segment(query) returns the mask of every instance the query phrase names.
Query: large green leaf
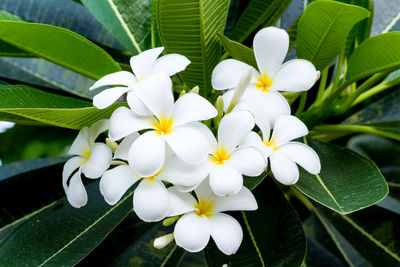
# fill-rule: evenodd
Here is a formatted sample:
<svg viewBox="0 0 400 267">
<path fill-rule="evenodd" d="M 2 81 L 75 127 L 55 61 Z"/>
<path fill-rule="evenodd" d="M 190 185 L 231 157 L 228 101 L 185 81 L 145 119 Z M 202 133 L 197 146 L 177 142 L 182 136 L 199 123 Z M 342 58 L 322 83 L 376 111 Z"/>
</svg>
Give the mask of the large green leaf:
<svg viewBox="0 0 400 267">
<path fill-rule="evenodd" d="M 321 162 L 321 172 L 317 175 L 312 175 L 302 169 L 300 171 L 300 178 L 296 185 L 297 188 L 312 199 L 340 213 L 345 214 L 359 210 L 372 205 L 383 199 L 388 194 L 388 188 L 384 178 L 377 167 L 369 160 L 352 151 L 342 147 L 326 143 L 324 143 L 308 138 L 308 144 L 316 151 L 320 158 Z"/>
<path fill-rule="evenodd" d="M 97 120 L 111 117 L 112 111 L 123 104 L 117 103 L 106 109 L 100 110 L 92 106 L 91 102 L 76 99 L 46 92 L 30 87 L 22 85 L 6 85 L 0 87 L 0 120 L 12 120 L 17 123 L 33 125 L 50 125 L 73 129 L 80 129 L 84 126 L 92 125 Z"/>
<path fill-rule="evenodd" d="M 8 21 L 0 21 L 0 39 L 12 45 L 35 55 L 41 57 L 59 65 L 94 79 L 98 79 L 107 74 L 121 70 L 119 65 L 102 49 L 78 34 L 65 29 L 49 25 L 32 23 Z"/>
<path fill-rule="evenodd" d="M 237 216 L 243 228 L 244 235 L 242 243 L 238 251 L 234 254 L 230 256 L 226 256 L 219 251 L 214 242 L 210 242 L 206 249 L 206 259 L 210 267 L 219 266 L 228 263 L 232 266 L 300 266 L 305 256 L 306 248 L 305 236 L 299 219 L 297 214 L 274 183 L 272 179 L 267 179 L 253 191 L 258 203 L 258 210 L 246 212 L 242 212 L 242 216 Z"/>
<path fill-rule="evenodd" d="M 83 0 L 83 2 L 88 9 L 99 22 L 103 24 L 106 29 L 118 40 L 119 40 L 124 47 L 135 54 L 139 53 L 143 50 L 151 47 L 151 1 L 149 0 L 138 1 L 120 0 Z"/>
<path fill-rule="evenodd" d="M 388 32 L 368 39 L 355 49 L 348 61 L 348 70 L 346 74 L 346 79 L 348 83 L 359 80 L 378 72 L 395 70 L 400 67 L 400 32 Z"/>
<path fill-rule="evenodd" d="M 271 26 L 275 25 L 278 20 L 292 1 L 293 0 L 252 0 L 247 6 L 241 15 L 238 21 L 235 25 L 232 31 L 231 35 L 231 39 L 239 42 L 243 42 L 247 37 L 261 25 Z"/>
<path fill-rule="evenodd" d="M 187 56 L 192 63 L 180 75 L 190 88 L 197 85 L 200 87 L 200 92 L 206 96 L 210 94 L 211 90 L 211 73 L 220 58 L 221 46 L 216 35 L 218 33 L 223 33 L 226 21 L 230 0 L 183 0 L 179 1 L 169 0 L 158 0 L 157 17 L 159 30 L 162 42 L 166 49 L 166 53 L 179 53 Z"/>
<path fill-rule="evenodd" d="M 332 1 L 317 1 L 308 5 L 299 22 L 297 33 L 297 57 L 309 60 L 315 65 L 318 70 L 322 70 L 334 60 L 345 44 L 347 36 L 350 31 L 355 24 L 370 15 L 368 11 L 360 7 Z"/>
<path fill-rule="evenodd" d="M 252 49 L 238 42 L 230 40 L 230 39 L 221 34 L 218 34 L 219 41 L 220 41 L 224 48 L 232 58 L 233 58 L 246 63 L 258 69 L 258 68 L 254 53 Z"/>
</svg>

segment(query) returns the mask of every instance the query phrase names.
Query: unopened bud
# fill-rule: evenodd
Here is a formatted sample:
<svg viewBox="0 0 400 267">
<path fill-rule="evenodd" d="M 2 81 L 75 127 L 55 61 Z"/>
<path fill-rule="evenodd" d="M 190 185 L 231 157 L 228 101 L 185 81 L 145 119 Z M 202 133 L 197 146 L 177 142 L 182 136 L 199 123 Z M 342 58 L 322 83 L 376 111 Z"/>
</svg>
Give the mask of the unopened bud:
<svg viewBox="0 0 400 267">
<path fill-rule="evenodd" d="M 112 151 L 113 154 L 116 150 L 118 146 L 118 143 L 115 142 L 108 138 L 106 138 L 106 144 Z"/>
<path fill-rule="evenodd" d="M 163 220 L 163 225 L 165 226 L 169 226 L 176 222 L 180 217 L 181 216 L 175 216 L 173 217 L 167 218 Z"/>
<path fill-rule="evenodd" d="M 179 97 L 183 96 L 186 92 L 185 90 L 182 90 L 179 95 Z"/>
<path fill-rule="evenodd" d="M 214 119 L 214 123 L 217 128 L 219 124 L 223 116 L 224 110 L 224 101 L 222 96 L 218 96 L 217 100 L 216 101 L 215 106 L 217 110 L 217 115 Z"/>
<path fill-rule="evenodd" d="M 317 71 L 317 75 L 316 82 L 320 79 L 321 74 L 320 71 Z"/>
<path fill-rule="evenodd" d="M 190 92 L 192 93 L 194 93 L 198 94 L 199 92 L 199 86 L 195 86 L 195 88 L 194 86 Z"/>
<path fill-rule="evenodd" d="M 174 240 L 174 236 L 173 233 L 172 233 L 156 238 L 153 243 L 153 246 L 158 249 L 161 249 L 165 247 L 169 244 Z"/>
<path fill-rule="evenodd" d="M 250 83 L 252 75 L 252 69 L 250 68 L 249 70 L 244 73 L 243 74 L 240 79 L 238 84 L 235 90 L 234 94 L 230 103 L 227 109 L 226 114 L 230 113 L 232 110 L 239 102 L 246 90 Z"/>
</svg>

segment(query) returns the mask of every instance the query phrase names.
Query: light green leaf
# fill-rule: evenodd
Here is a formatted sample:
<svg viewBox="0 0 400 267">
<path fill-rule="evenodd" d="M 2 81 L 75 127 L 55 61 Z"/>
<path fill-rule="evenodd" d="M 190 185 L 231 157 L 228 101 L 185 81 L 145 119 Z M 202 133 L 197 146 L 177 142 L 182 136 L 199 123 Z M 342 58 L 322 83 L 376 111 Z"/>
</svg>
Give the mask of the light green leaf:
<svg viewBox="0 0 400 267">
<path fill-rule="evenodd" d="M 384 178 L 373 162 L 348 149 L 334 145 L 317 141 L 307 137 L 309 147 L 313 148 L 319 156 L 321 161 L 321 172 L 317 175 L 312 175 L 301 168 L 299 181 L 295 184 L 297 188 L 312 199 L 340 213 L 345 214 L 360 210 L 376 203 L 383 199 L 388 193 L 388 188 Z"/>
<path fill-rule="evenodd" d="M 94 79 L 98 79 L 107 74 L 121 70 L 118 64 L 102 49 L 78 34 L 62 28 L 44 24 L 7 21 L 0 21 L 0 39 L 14 46 L 24 50 L 30 53 L 48 60 L 54 63 Z"/>
<path fill-rule="evenodd" d="M 347 36 L 350 31 L 355 24 L 370 15 L 368 11 L 360 7 L 332 1 L 317 1 L 308 5 L 299 22 L 297 34 L 297 57 L 309 60 L 315 65 L 318 70 L 322 70 L 334 60 L 345 44 Z"/>
<path fill-rule="evenodd" d="M 219 41 L 220 41 L 224 48 L 232 58 L 241 61 L 250 65 L 258 69 L 256 61 L 253 50 L 242 44 L 238 42 L 230 40 L 230 39 L 221 34 L 218 34 Z"/>
<path fill-rule="evenodd" d="M 128 50 L 135 54 L 139 53 L 143 50 L 147 49 L 151 47 L 151 1 L 149 0 L 134 1 L 124 0 L 82 0 L 84 4 L 96 19 Z"/>
<path fill-rule="evenodd" d="M 178 53 L 188 57 L 191 63 L 180 75 L 186 84 L 191 88 L 197 85 L 200 87 L 200 92 L 206 96 L 210 94 L 211 90 L 211 73 L 220 58 L 221 46 L 216 35 L 218 33 L 223 33 L 225 26 L 230 0 L 184 0 L 177 2 L 173 0 L 158 0 L 157 16 L 159 29 L 161 40 L 166 49 L 166 53 Z"/>
</svg>

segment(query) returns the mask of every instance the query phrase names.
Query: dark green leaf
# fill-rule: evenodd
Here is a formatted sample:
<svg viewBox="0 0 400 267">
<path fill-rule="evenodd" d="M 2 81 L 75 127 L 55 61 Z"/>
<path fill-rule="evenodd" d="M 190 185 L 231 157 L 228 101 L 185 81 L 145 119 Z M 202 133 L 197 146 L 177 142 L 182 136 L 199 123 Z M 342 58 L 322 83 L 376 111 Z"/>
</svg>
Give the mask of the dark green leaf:
<svg viewBox="0 0 400 267">
<path fill-rule="evenodd" d="M 232 58 L 241 61 L 250 65 L 258 69 L 256 61 L 253 50 L 237 42 L 233 41 L 221 34 L 218 34 L 219 41 L 220 41 L 224 48 Z"/>
</svg>

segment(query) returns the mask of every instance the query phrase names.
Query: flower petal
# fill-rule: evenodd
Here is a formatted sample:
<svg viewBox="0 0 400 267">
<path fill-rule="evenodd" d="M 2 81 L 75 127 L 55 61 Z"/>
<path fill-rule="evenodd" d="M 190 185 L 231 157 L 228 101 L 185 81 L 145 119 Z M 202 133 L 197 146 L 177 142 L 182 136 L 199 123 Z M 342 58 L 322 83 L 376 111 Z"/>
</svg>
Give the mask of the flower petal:
<svg viewBox="0 0 400 267">
<path fill-rule="evenodd" d="M 186 162 L 192 164 L 198 164 L 206 160 L 208 155 L 208 147 L 207 142 L 205 138 L 199 131 L 189 126 L 179 126 L 174 128 L 171 133 L 165 136 L 167 143 L 177 156 Z"/>
<path fill-rule="evenodd" d="M 191 127 L 195 129 L 202 134 L 203 138 L 204 136 L 206 140 L 209 145 L 209 148 L 207 149 L 209 152 L 214 151 L 217 149 L 218 149 L 218 144 L 216 139 L 214 135 L 210 129 L 204 124 L 200 122 L 191 122 L 184 126 L 188 126 Z"/>
<path fill-rule="evenodd" d="M 89 150 L 90 152 L 90 147 L 91 143 L 89 141 L 89 128 L 87 127 L 83 127 L 79 132 L 77 136 L 73 142 L 68 152 L 68 154 L 73 155 L 85 155 Z"/>
<path fill-rule="evenodd" d="M 180 215 L 194 210 L 196 208 L 194 208 L 197 203 L 196 199 L 189 193 L 186 193 L 180 192 L 176 186 L 172 186 L 167 189 L 169 194 L 169 211 L 168 216 L 170 217 Z"/>
<path fill-rule="evenodd" d="M 135 91 L 136 96 L 145 104 L 150 111 L 160 119 L 165 118 L 169 115 L 174 103 L 172 88 L 172 82 L 168 75 L 162 73 L 158 73 L 151 76 L 146 79 L 139 84 Z"/>
<path fill-rule="evenodd" d="M 96 108 L 100 109 L 104 109 L 110 106 L 120 98 L 124 93 L 128 91 L 128 87 L 115 87 L 104 90 L 93 97 L 93 104 Z"/>
<path fill-rule="evenodd" d="M 233 195 L 239 192 L 243 185 L 243 178 L 241 173 L 231 164 L 226 162 L 222 165 L 215 165 L 213 169 L 210 173 L 210 186 L 212 190 L 215 194 L 220 196 Z"/>
<path fill-rule="evenodd" d="M 201 198 L 207 201 L 211 200 L 210 199 L 215 197 L 215 195 L 212 190 L 210 186 L 209 178 L 205 178 L 194 190 L 196 195 L 199 200 Z"/>
<path fill-rule="evenodd" d="M 227 255 L 231 255 L 235 253 L 239 248 L 243 238 L 243 232 L 241 226 L 237 220 L 226 214 L 219 214 L 215 214 L 209 219 L 211 227 L 211 236 L 214 240 L 217 246 L 223 253 Z"/>
<path fill-rule="evenodd" d="M 265 158 L 262 152 L 258 148 L 247 146 L 249 147 L 240 147 L 233 152 L 230 159 L 227 161 L 231 164 L 243 174 L 247 176 L 258 176 L 262 174 L 266 169 L 267 165 Z"/>
<path fill-rule="evenodd" d="M 67 189 L 67 182 L 73 172 L 77 169 L 84 163 L 85 159 L 85 157 L 77 156 L 69 159 L 65 164 L 63 168 L 62 177 L 62 181 L 63 187 L 66 192 Z"/>
<path fill-rule="evenodd" d="M 194 93 L 186 93 L 178 99 L 172 109 L 171 116 L 173 119 L 174 126 L 182 125 L 186 123 L 196 121 L 207 120 L 212 118 L 216 116 L 218 112 L 214 106 L 206 99 L 199 95 Z"/>
<path fill-rule="evenodd" d="M 182 71 L 190 64 L 190 60 L 184 56 L 179 54 L 167 54 L 157 59 L 153 67 L 152 72 L 153 73 L 164 73 L 170 76 Z"/>
<path fill-rule="evenodd" d="M 299 173 L 297 165 L 283 153 L 279 153 L 279 149 L 278 151 L 270 155 L 269 160 L 270 158 L 270 162 L 271 170 L 275 178 L 281 183 L 287 185 L 291 185 L 296 183 L 299 177 Z"/>
<path fill-rule="evenodd" d="M 270 150 L 263 142 L 261 138 L 258 134 L 253 131 L 251 131 L 244 139 L 240 145 L 239 147 L 244 146 L 250 146 L 254 147 L 258 149 L 262 152 L 265 159 L 267 159 L 270 154 L 271 151 Z"/>
<path fill-rule="evenodd" d="M 177 185 L 174 187 L 176 187 L 178 191 L 186 193 L 189 192 L 193 191 L 198 185 L 199 184 L 192 186 L 187 186 L 189 187 Z"/>
<path fill-rule="evenodd" d="M 82 171 L 84 175 L 88 178 L 92 178 L 92 179 L 101 177 L 105 171 L 109 168 L 112 158 L 112 152 L 111 150 L 106 144 L 102 143 L 96 143 L 92 145 L 91 150 L 91 154 L 88 160 L 82 167 Z"/>
<path fill-rule="evenodd" d="M 110 121 L 109 119 L 105 119 L 97 121 L 90 126 L 88 136 L 90 145 L 91 144 L 93 144 L 99 135 L 109 129 Z"/>
<path fill-rule="evenodd" d="M 100 79 L 93 84 L 89 89 L 90 90 L 98 89 L 98 88 L 111 86 L 114 85 L 121 85 L 130 86 L 136 83 L 136 79 L 134 75 L 131 73 L 127 71 L 121 71 L 113 73 L 112 73 L 105 76 Z"/>
<path fill-rule="evenodd" d="M 72 177 L 67 188 L 66 193 L 67 199 L 72 206 L 76 208 L 79 208 L 86 205 L 88 197 L 84 186 L 81 179 L 81 170 L 79 169 Z"/>
<path fill-rule="evenodd" d="M 230 89 L 236 87 L 242 75 L 252 67 L 249 65 L 240 61 L 233 59 L 226 59 L 217 64 L 212 73 L 212 84 L 213 88 L 217 90 L 221 90 Z"/>
<path fill-rule="evenodd" d="M 102 177 L 100 181 L 100 191 L 103 196 L 105 200 L 108 204 L 113 205 L 117 203 L 128 189 L 140 178 L 131 168 L 129 165 L 122 165 L 114 168 L 105 172 Z"/>
<path fill-rule="evenodd" d="M 289 38 L 288 34 L 284 30 L 273 27 L 268 27 L 259 31 L 255 36 L 253 42 L 253 47 L 257 64 L 261 73 L 263 73 L 272 78 L 276 71 L 282 63 L 287 53 L 289 44 Z"/>
<path fill-rule="evenodd" d="M 236 111 L 224 116 L 220 122 L 218 130 L 218 141 L 219 145 L 229 152 L 235 149 L 244 138 L 253 128 L 255 124 L 254 117 L 250 112 L 244 111 Z"/>
<path fill-rule="evenodd" d="M 131 67 L 133 72 L 136 76 L 139 81 L 143 80 L 144 79 L 149 75 L 151 74 L 151 71 L 156 61 L 157 57 L 161 54 L 164 49 L 164 47 L 158 47 L 156 48 L 147 50 L 143 52 L 138 55 L 131 57 L 130 62 Z"/>
<path fill-rule="evenodd" d="M 114 158 L 126 160 L 130 159 L 129 158 L 129 151 L 133 143 L 140 135 L 136 132 L 134 132 L 123 139 L 116 149 L 114 154 Z"/>
<path fill-rule="evenodd" d="M 152 181 L 146 180 L 148 179 L 143 179 L 139 184 L 135 191 L 133 199 L 133 204 L 134 210 L 139 218 L 147 222 L 154 222 L 159 221 L 163 219 L 167 216 L 168 212 L 169 202 L 169 198 L 167 190 L 164 185 L 159 179 L 155 179 Z"/>
<path fill-rule="evenodd" d="M 320 160 L 317 154 L 313 149 L 306 145 L 302 143 L 298 142 L 289 142 L 279 148 L 279 152 L 285 154 L 287 157 L 301 166 L 307 171 L 312 174 L 318 174 L 321 169 L 321 165 Z"/>
<path fill-rule="evenodd" d="M 273 78 L 273 82 L 270 90 L 294 92 L 304 91 L 308 90 L 313 86 L 316 81 L 317 77 L 317 73 L 315 68 L 313 64 L 307 60 L 299 59 L 294 59 L 283 64 L 277 71 Z"/>
<path fill-rule="evenodd" d="M 286 115 L 282 115 L 278 117 L 275 123 L 274 130 L 272 136 L 272 138 L 277 146 L 284 144 L 294 139 L 304 136 L 308 134 L 308 130 L 305 124 L 301 120 L 294 116 Z"/>
<path fill-rule="evenodd" d="M 232 211 L 241 210 L 256 210 L 258 207 L 256 200 L 254 196 L 249 189 L 244 186 L 243 186 L 239 192 L 237 194 L 228 196 L 219 196 L 214 199 L 214 212 Z"/>
<path fill-rule="evenodd" d="M 130 108 L 132 110 L 139 115 L 144 116 L 153 116 L 152 112 L 148 109 L 142 101 L 136 96 L 134 92 L 128 92 L 127 97 L 127 101 Z"/>
<path fill-rule="evenodd" d="M 165 142 L 162 136 L 158 135 L 155 131 L 148 131 L 136 139 L 137 140 L 133 143 L 129 152 L 129 164 L 143 177 L 150 177 L 154 175 L 161 170 L 164 163 L 165 153 Z"/>
<path fill-rule="evenodd" d="M 182 216 L 178 221 L 175 226 L 174 231 L 174 235 L 176 243 L 179 246 L 190 252 L 198 252 L 204 249 L 208 243 L 210 238 L 211 228 L 209 220 L 206 216 L 198 217 L 193 211 Z"/>
<path fill-rule="evenodd" d="M 116 109 L 111 116 L 110 121 L 110 126 L 109 135 L 110 139 L 115 141 L 120 139 L 140 130 L 152 128 L 153 123 L 157 121 L 151 116 L 141 116 L 137 114 L 131 110 L 125 107 L 121 107 Z"/>
</svg>

